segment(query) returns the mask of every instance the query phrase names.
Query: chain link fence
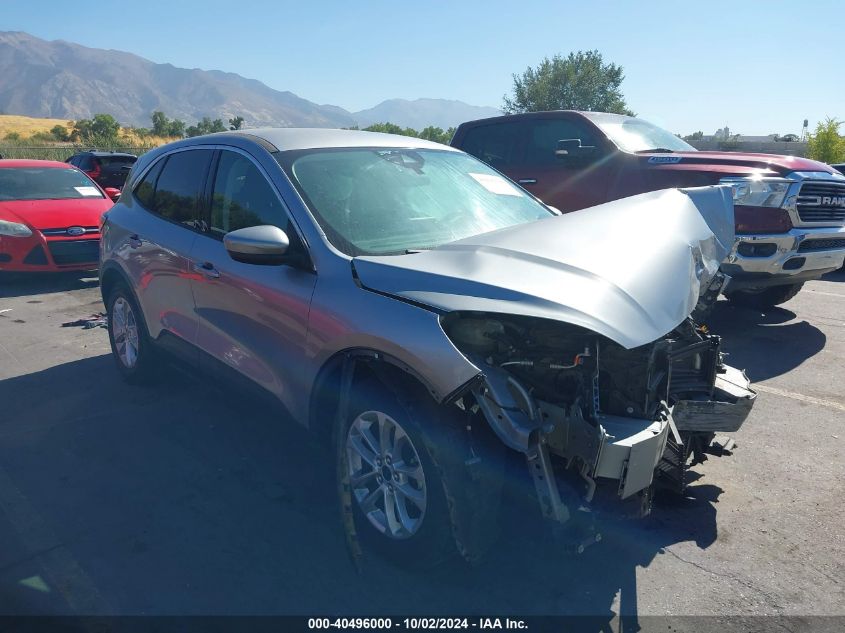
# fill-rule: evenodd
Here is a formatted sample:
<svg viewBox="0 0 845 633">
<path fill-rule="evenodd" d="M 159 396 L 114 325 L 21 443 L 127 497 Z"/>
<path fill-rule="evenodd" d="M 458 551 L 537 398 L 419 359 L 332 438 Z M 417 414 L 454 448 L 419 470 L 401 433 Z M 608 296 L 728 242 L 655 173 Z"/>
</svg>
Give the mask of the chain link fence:
<svg viewBox="0 0 845 633">
<path fill-rule="evenodd" d="M 89 145 L 75 144 L 47 145 L 38 146 L 34 145 L 24 145 L 0 141 L 0 157 L 7 159 L 34 159 L 64 161 L 74 154 L 80 151 L 110 151 L 134 154 L 138 156 L 154 148 L 156 146 L 145 146 L 135 147 L 119 146 L 105 147 L 101 146 L 93 147 Z"/>
</svg>

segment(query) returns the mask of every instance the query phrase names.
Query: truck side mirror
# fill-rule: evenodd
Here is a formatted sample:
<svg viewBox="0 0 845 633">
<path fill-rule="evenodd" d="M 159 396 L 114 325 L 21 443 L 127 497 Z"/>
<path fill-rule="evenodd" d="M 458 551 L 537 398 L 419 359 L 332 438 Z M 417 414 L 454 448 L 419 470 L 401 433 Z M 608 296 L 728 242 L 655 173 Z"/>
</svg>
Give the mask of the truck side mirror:
<svg viewBox="0 0 845 633">
<path fill-rule="evenodd" d="M 597 149 L 595 146 L 583 146 L 581 139 L 561 139 L 558 142 L 555 154 L 557 158 L 571 159 L 576 158 L 583 158 L 591 156 L 595 154 Z"/>
</svg>

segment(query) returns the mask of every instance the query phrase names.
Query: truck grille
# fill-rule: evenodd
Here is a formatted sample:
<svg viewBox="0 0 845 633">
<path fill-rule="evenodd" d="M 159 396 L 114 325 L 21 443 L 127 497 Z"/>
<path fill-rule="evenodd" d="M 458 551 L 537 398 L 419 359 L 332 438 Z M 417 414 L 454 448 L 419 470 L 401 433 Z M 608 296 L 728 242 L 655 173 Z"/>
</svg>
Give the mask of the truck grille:
<svg viewBox="0 0 845 633">
<path fill-rule="evenodd" d="M 798 249 L 798 252 L 803 252 L 834 249 L 845 249 L 845 238 L 821 238 L 819 239 L 808 239 L 801 242 Z"/>
<path fill-rule="evenodd" d="M 845 183 L 811 181 L 802 184 L 797 200 L 796 207 L 799 218 L 802 222 L 840 225 L 845 224 Z"/>
<path fill-rule="evenodd" d="M 70 265 L 91 263 L 96 264 L 99 258 L 99 239 L 89 240 L 57 241 L 48 242 L 48 247 L 53 260 L 56 265 Z"/>
</svg>

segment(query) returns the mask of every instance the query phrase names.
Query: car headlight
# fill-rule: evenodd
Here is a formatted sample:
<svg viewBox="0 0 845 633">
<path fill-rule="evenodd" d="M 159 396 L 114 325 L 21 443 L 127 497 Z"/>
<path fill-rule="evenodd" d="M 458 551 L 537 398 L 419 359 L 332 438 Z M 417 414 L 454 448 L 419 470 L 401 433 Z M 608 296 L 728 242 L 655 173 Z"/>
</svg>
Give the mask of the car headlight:
<svg viewBox="0 0 845 633">
<path fill-rule="evenodd" d="M 732 186 L 734 205 L 765 207 L 781 207 L 787 194 L 792 181 L 779 178 L 732 177 L 720 179 L 720 184 L 726 184 Z"/>
<path fill-rule="evenodd" d="M 24 224 L 0 220 L 0 235 L 15 237 L 28 237 L 32 235 L 31 229 Z"/>
</svg>

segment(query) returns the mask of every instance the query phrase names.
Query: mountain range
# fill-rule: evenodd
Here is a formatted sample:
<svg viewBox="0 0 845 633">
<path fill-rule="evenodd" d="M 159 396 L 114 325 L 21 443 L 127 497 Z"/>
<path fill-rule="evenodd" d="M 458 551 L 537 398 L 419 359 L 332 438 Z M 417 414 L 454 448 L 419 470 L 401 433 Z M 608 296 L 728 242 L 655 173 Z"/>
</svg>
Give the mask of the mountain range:
<svg viewBox="0 0 845 633">
<path fill-rule="evenodd" d="M 389 122 L 418 129 L 431 125 L 446 128 L 467 120 L 499 115 L 499 110 L 446 99 L 388 100 L 361 112 L 350 112 L 338 106 L 317 104 L 288 91 L 275 90 L 257 80 L 222 71 L 179 68 L 169 64 L 158 64 L 128 52 L 90 48 L 64 41 L 47 41 L 22 32 L 0 32 L 0 113 L 75 120 L 92 117 L 95 113 L 109 113 L 124 125 L 149 126 L 151 112 L 158 110 L 190 124 L 206 116 L 225 120 L 242 115 L 246 126 L 323 127 L 364 127 L 377 122 Z"/>
</svg>

